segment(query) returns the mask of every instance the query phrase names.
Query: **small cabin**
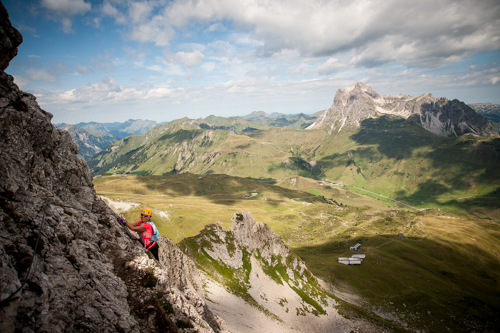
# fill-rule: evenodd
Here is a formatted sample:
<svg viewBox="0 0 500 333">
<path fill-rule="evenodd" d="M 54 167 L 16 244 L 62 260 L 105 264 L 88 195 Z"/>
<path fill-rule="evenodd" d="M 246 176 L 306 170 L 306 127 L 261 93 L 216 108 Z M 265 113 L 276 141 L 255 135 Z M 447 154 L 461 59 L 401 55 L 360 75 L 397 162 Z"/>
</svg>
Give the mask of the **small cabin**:
<svg viewBox="0 0 500 333">
<path fill-rule="evenodd" d="M 356 258 L 350 257 L 352 258 L 346 257 L 339 257 L 338 260 L 339 263 L 347 265 L 361 265 L 362 259 L 358 258 Z"/>
<path fill-rule="evenodd" d="M 362 245 L 358 243 L 358 244 L 355 245 L 349 248 L 353 251 L 358 251 L 361 246 Z"/>
</svg>

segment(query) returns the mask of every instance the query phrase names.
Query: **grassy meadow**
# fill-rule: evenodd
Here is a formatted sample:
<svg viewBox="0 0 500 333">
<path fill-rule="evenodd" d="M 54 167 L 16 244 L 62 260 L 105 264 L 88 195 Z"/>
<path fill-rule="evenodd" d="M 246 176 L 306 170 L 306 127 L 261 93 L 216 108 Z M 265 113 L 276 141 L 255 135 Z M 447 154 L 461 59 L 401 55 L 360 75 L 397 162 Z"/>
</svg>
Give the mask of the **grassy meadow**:
<svg viewBox="0 0 500 333">
<path fill-rule="evenodd" d="M 141 209 L 146 206 L 152 208 L 154 220 L 161 234 L 177 242 L 196 234 L 207 224 L 217 223 L 227 229 L 231 228 L 231 218 L 236 211 L 244 210 L 251 213 L 258 221 L 267 223 L 306 264 L 315 275 L 332 284 L 339 297 L 350 303 L 347 313 L 359 316 L 374 316 L 393 323 L 402 329 L 436 331 L 492 331 L 499 322 L 496 316 L 500 308 L 500 220 L 497 214 L 500 204 L 495 198 L 483 206 L 474 204 L 485 198 L 467 198 L 447 201 L 447 206 L 434 200 L 433 205 L 420 199 L 410 203 L 418 208 L 428 207 L 422 212 L 360 188 L 330 185 L 307 178 L 292 176 L 275 183 L 270 181 L 235 177 L 219 174 L 200 175 L 185 173 L 160 176 L 117 175 L 94 178 L 94 185 L 98 194 L 111 200 L 138 204 L 121 213 L 130 221 L 138 220 Z M 367 255 L 361 266 L 347 266 L 337 262 L 337 258 L 351 255 L 350 247 L 357 243 L 363 244 L 359 252 Z M 258 193 L 255 197 L 243 198 L 252 193 Z"/>
</svg>

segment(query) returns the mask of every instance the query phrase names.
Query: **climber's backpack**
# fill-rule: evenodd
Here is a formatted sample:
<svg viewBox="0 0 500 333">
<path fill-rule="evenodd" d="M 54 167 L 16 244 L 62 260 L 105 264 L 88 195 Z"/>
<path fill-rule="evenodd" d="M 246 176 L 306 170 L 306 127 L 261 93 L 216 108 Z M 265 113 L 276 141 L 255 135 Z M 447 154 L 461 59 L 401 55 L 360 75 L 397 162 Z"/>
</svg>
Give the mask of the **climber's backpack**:
<svg viewBox="0 0 500 333">
<path fill-rule="evenodd" d="M 152 235 L 149 234 L 146 228 L 146 231 L 142 232 L 138 232 L 138 234 L 141 240 L 143 240 L 144 248 L 149 249 L 146 245 L 147 242 L 155 242 L 159 240 L 160 236 L 160 235 L 154 223 L 155 222 L 150 221 L 145 223 L 148 223 L 152 228 Z M 145 239 L 143 236 L 144 233 L 150 237 L 149 239 Z M 150 247 L 152 246 L 151 244 Z"/>
<path fill-rule="evenodd" d="M 155 222 L 149 221 L 150 222 L 146 222 L 151 225 L 153 233 L 154 234 L 150 235 L 151 237 L 151 241 L 158 241 L 160 237 L 160 235 L 154 223 Z"/>
</svg>

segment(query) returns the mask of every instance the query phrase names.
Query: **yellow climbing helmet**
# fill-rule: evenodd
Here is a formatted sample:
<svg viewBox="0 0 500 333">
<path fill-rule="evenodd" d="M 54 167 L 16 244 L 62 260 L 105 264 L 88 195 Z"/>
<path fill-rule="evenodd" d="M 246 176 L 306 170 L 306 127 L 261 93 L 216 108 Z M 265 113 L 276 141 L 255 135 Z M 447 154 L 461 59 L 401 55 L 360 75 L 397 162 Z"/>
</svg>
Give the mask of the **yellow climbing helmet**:
<svg viewBox="0 0 500 333">
<path fill-rule="evenodd" d="M 146 208 L 142 210 L 141 214 L 144 215 L 148 215 L 150 217 L 152 216 L 152 212 L 151 209 Z"/>
</svg>

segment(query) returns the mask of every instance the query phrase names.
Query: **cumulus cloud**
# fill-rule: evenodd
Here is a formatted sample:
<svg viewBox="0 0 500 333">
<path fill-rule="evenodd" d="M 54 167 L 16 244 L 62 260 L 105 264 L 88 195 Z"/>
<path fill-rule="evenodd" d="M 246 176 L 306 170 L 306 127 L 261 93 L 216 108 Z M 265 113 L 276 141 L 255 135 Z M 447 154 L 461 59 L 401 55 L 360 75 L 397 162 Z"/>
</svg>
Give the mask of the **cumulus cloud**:
<svg viewBox="0 0 500 333">
<path fill-rule="evenodd" d="M 326 56 L 331 57 L 344 52 L 353 52 L 355 56 L 351 65 L 368 67 L 397 61 L 410 66 L 426 67 L 453 62 L 478 52 L 500 48 L 500 3 L 496 0 L 429 0 L 411 1 L 389 0 L 362 0 L 354 1 L 336 0 L 328 1 L 316 0 L 304 1 L 298 0 L 286 1 L 264 0 L 257 1 L 237 0 L 176 0 L 166 4 L 159 2 L 131 2 L 128 17 L 134 24 L 131 30 L 130 38 L 143 42 L 152 42 L 160 46 L 167 46 L 177 30 L 196 23 L 208 24 L 207 32 L 220 29 L 222 21 L 229 21 L 240 31 L 250 33 L 252 39 L 261 42 L 260 54 L 265 56 L 273 54 L 285 49 L 298 50 L 302 56 Z"/>
<path fill-rule="evenodd" d="M 75 15 L 82 15 L 91 10 L 91 6 L 90 2 L 86 2 L 83 0 L 41 0 L 40 5 L 44 7 L 53 18 L 53 19 L 61 22 L 65 33 L 68 33 L 72 31 L 72 20 Z"/>
</svg>

